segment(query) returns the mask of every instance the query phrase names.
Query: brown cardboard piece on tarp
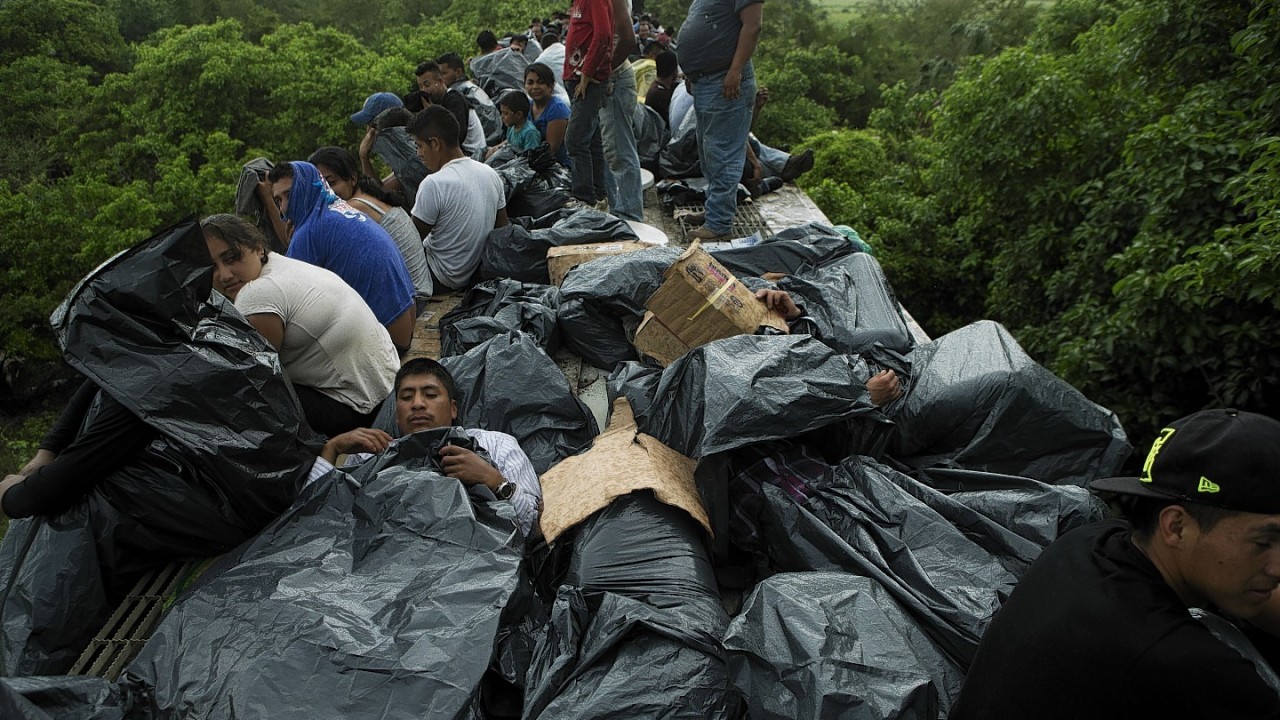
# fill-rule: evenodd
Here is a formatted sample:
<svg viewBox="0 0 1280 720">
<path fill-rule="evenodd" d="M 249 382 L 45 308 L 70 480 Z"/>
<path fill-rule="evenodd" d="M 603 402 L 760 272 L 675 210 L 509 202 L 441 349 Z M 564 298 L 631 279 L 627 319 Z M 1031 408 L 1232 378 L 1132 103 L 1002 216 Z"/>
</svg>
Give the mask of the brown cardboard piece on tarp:
<svg viewBox="0 0 1280 720">
<path fill-rule="evenodd" d="M 560 286 L 570 270 L 579 265 L 597 258 L 637 251 L 653 247 L 653 245 L 638 241 L 624 241 L 607 242 L 549 247 L 547 252 L 548 274 L 552 284 Z"/>
<path fill-rule="evenodd" d="M 611 422 L 587 452 L 567 458 L 540 477 L 543 505 L 539 526 L 547 542 L 553 541 L 561 534 L 610 504 L 614 499 L 639 490 L 652 490 L 659 501 L 685 510 L 711 534 L 710 523 L 694 481 L 695 461 L 664 445 L 655 438 L 638 432 L 631 408 L 625 396 L 614 400 Z"/>
<path fill-rule="evenodd" d="M 664 272 L 664 282 L 646 301 L 647 311 L 635 334 L 633 343 L 637 350 L 667 366 L 689 350 L 715 340 L 755 332 L 762 325 L 767 325 L 786 333 L 789 327 L 782 315 L 768 308 L 728 270 L 695 242 Z"/>
</svg>

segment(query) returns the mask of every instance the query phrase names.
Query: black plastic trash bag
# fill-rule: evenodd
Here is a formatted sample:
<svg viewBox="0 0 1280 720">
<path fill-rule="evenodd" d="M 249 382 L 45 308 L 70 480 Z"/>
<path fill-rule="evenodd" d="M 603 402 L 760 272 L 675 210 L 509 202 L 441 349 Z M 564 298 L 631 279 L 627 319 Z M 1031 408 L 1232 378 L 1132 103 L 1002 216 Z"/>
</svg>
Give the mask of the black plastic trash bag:
<svg viewBox="0 0 1280 720">
<path fill-rule="evenodd" d="M 546 255 L 549 248 L 570 245 L 635 239 L 635 233 L 625 221 L 607 213 L 588 208 L 569 212 L 558 211 L 532 219 L 520 218 L 510 225 L 492 230 L 481 254 L 480 273 L 483 278 L 508 278 L 525 282 L 546 284 L 550 282 Z"/>
<path fill-rule="evenodd" d="M 469 289 L 457 307 L 442 317 L 439 321 L 441 356 L 447 357 L 461 354 L 494 336 L 515 330 L 528 334 L 548 353 L 553 353 L 558 346 L 558 328 L 555 316 L 560 305 L 560 290 L 554 286 L 523 283 L 503 278 L 484 282 Z"/>
<path fill-rule="evenodd" d="M 820 267 L 840 258 L 859 252 L 857 246 L 831 228 L 821 223 L 813 222 L 785 229 L 773 235 L 756 245 L 713 250 L 714 257 L 736 275 L 762 276 L 766 273 L 775 272 L 794 274 L 806 266 Z"/>
<path fill-rule="evenodd" d="M 457 430 L 444 428 L 411 434 L 349 475 L 334 470 L 304 489 L 295 505 L 257 537 L 218 562 L 172 606 L 139 656 L 128 666 L 123 680 L 132 691 L 149 698 L 155 718 L 217 717 L 288 719 L 326 717 L 378 720 L 475 717 L 478 713 L 478 687 L 492 657 L 502 612 L 516 590 L 523 543 L 509 502 L 496 500 L 486 488 L 471 487 L 437 472 L 437 450 Z"/>
<path fill-rule="evenodd" d="M 917 471 L 918 479 L 944 493 L 951 499 L 977 511 L 1004 527 L 1044 548 L 1066 532 L 1089 523 L 1103 519 L 1108 514 L 1105 504 L 1086 489 L 1072 485 L 1050 485 L 1028 478 L 948 468 L 935 467 Z"/>
<path fill-rule="evenodd" d="M 662 283 L 664 273 L 680 254 L 679 248 L 661 246 L 630 253 L 599 258 L 571 269 L 561 284 L 562 302 L 557 318 L 565 345 L 595 367 L 611 371 L 618 362 L 639 359 L 630 339 L 644 315 L 646 302 Z"/>
<path fill-rule="evenodd" d="M 670 137 L 666 118 L 655 109 L 639 102 L 635 108 L 633 119 L 637 152 L 641 167 L 660 174 L 660 155 Z"/>
<path fill-rule="evenodd" d="M 659 154 L 659 165 L 662 177 L 669 178 L 680 178 L 700 176 L 702 171 L 698 149 L 695 117 L 688 114 L 683 122 L 677 127 L 670 129 L 669 138 Z"/>
<path fill-rule="evenodd" d="M 505 432 L 515 437 L 539 475 L 559 461 L 587 449 L 599 431 L 592 413 L 573 393 L 564 374 L 533 338 L 518 332 L 509 332 L 492 338 L 462 355 L 442 359 L 442 363 L 451 373 L 459 390 L 458 423 L 466 427 Z"/>
<path fill-rule="evenodd" d="M 639 429 L 686 456 L 696 459 L 761 441 L 792 436 L 859 416 L 881 417 L 865 386 L 872 373 L 866 362 L 857 356 L 840 354 L 810 336 L 775 336 L 745 335 L 718 340 L 693 349 L 664 369 L 626 363 L 617 368 L 609 379 L 610 400 L 624 393 L 632 405 Z"/>
<path fill-rule="evenodd" d="M 313 458 L 319 440 L 306 425 L 274 350 L 223 296 L 210 296 L 212 267 L 198 224 L 188 219 L 113 257 L 80 282 L 53 315 L 52 321 L 67 362 L 159 434 L 130 462 L 104 475 L 81 505 L 60 516 L 15 523 L 0 552 L 0 591 L 3 595 L 0 670 L 4 675 L 65 673 L 106 613 L 142 573 L 172 560 L 214 556 L 235 547 L 288 507 Z"/>
<path fill-rule="evenodd" d="M 1018 578 L 1008 567 L 1024 567 L 1037 557 L 1041 548 L 926 486 L 869 459 L 852 456 L 802 487 L 765 482 L 759 485 L 760 502 L 753 521 L 767 550 L 770 563 L 779 571 L 837 570 L 874 578 L 913 617 L 955 664 L 966 669 L 991 618 Z"/>
<path fill-rule="evenodd" d="M 819 337 L 834 348 L 847 353 L 862 353 L 878 345 L 900 353 L 908 353 L 915 344 L 900 306 L 877 261 L 870 255 L 858 252 L 832 261 L 818 268 L 808 268 L 780 280 L 779 288 L 788 291 L 818 327 Z"/>
<path fill-rule="evenodd" d="M 45 676 L 41 677 L 0 678 L 0 718 L 7 720 L 121 720 L 134 716 L 130 700 L 116 683 L 100 678 L 67 676 Z"/>
<path fill-rule="evenodd" d="M 875 580 L 845 573 L 811 572 L 776 574 L 757 585 L 728 629 L 724 641 L 732 681 L 744 696 L 752 720 L 934 720 L 945 716 L 963 681 L 963 674 L 935 645 L 897 601 Z"/>
<path fill-rule="evenodd" d="M 701 527 L 685 511 L 661 503 L 648 491 L 621 497 L 583 523 L 571 545 L 571 565 L 553 605 L 551 620 L 535 651 L 527 683 L 524 718 L 586 719 L 591 718 L 664 718 L 713 719 L 733 717 L 738 700 L 729 687 L 720 638 L 729 621 L 720 603 Z"/>
<path fill-rule="evenodd" d="M 2 626 L 0 630 L 1 675 L 9 677 L 67 672 L 75 662 L 84 648 L 110 616 L 111 605 L 87 504 L 80 505 L 56 517 L 12 520 L 0 548 L 0 578 L 3 582 Z M 114 516 L 98 521 L 109 526 L 114 524 Z"/>
<path fill-rule="evenodd" d="M 488 161 L 503 180 L 507 217 L 541 217 L 562 208 L 572 197 L 566 192 L 565 174 L 558 168 L 558 164 L 547 160 L 545 145 L 522 154 L 502 150 Z"/>
<path fill-rule="evenodd" d="M 911 467 L 947 466 L 1031 478 L 1047 483 L 1083 485 L 1092 479 L 1115 475 L 1132 450 L 1116 414 L 1096 404 L 1031 359 L 1003 327 L 991 321 L 979 321 L 919 347 L 908 355 L 914 371 L 905 400 L 892 413 L 899 432 L 889 454 Z"/>
</svg>

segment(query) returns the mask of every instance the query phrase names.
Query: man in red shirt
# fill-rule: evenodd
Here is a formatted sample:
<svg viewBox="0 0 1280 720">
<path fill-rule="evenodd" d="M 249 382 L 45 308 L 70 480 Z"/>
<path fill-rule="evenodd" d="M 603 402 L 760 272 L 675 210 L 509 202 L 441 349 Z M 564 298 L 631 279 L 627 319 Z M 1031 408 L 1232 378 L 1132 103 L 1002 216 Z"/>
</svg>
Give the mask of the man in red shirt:
<svg viewBox="0 0 1280 720">
<path fill-rule="evenodd" d="M 604 155 L 599 123 L 599 112 L 605 101 L 608 83 L 612 70 L 612 60 L 615 40 L 613 12 L 610 0 L 575 0 L 571 9 L 563 76 L 566 88 L 571 96 L 571 112 L 566 132 L 566 139 L 571 164 L 571 193 L 575 199 L 587 204 L 594 204 L 607 198 Z"/>
</svg>

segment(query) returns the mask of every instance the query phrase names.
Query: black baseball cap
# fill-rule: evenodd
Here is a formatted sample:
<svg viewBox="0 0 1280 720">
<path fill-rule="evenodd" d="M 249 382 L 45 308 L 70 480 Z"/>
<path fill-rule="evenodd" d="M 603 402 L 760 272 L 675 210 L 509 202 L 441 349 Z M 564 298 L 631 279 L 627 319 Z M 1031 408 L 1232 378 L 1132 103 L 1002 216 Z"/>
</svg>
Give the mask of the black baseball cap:
<svg viewBox="0 0 1280 720">
<path fill-rule="evenodd" d="M 1119 477 L 1094 480 L 1088 487 L 1098 492 L 1184 501 L 1238 511 L 1280 515 L 1280 421 L 1263 415 L 1231 409 L 1216 409 L 1197 412 L 1176 421 L 1161 431 L 1148 454 L 1140 477 Z"/>
</svg>

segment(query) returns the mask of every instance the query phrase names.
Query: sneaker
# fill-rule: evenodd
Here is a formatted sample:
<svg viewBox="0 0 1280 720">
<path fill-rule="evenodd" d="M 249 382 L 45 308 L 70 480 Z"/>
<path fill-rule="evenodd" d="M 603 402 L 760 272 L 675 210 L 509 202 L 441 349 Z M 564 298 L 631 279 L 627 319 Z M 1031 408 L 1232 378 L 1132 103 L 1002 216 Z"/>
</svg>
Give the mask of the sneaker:
<svg viewBox="0 0 1280 720">
<path fill-rule="evenodd" d="M 794 182 L 796 178 L 812 169 L 814 165 L 814 155 L 812 149 L 808 149 L 797 155 L 793 155 L 788 159 L 780 173 L 780 177 L 786 182 Z"/>
<path fill-rule="evenodd" d="M 695 212 L 682 215 L 678 218 L 685 226 L 699 226 L 705 223 L 705 212 Z"/>
<path fill-rule="evenodd" d="M 726 241 L 732 239 L 731 234 L 727 231 L 723 233 L 719 233 L 703 225 L 693 230 L 688 233 L 688 240 L 697 240 L 707 242 Z"/>
</svg>

